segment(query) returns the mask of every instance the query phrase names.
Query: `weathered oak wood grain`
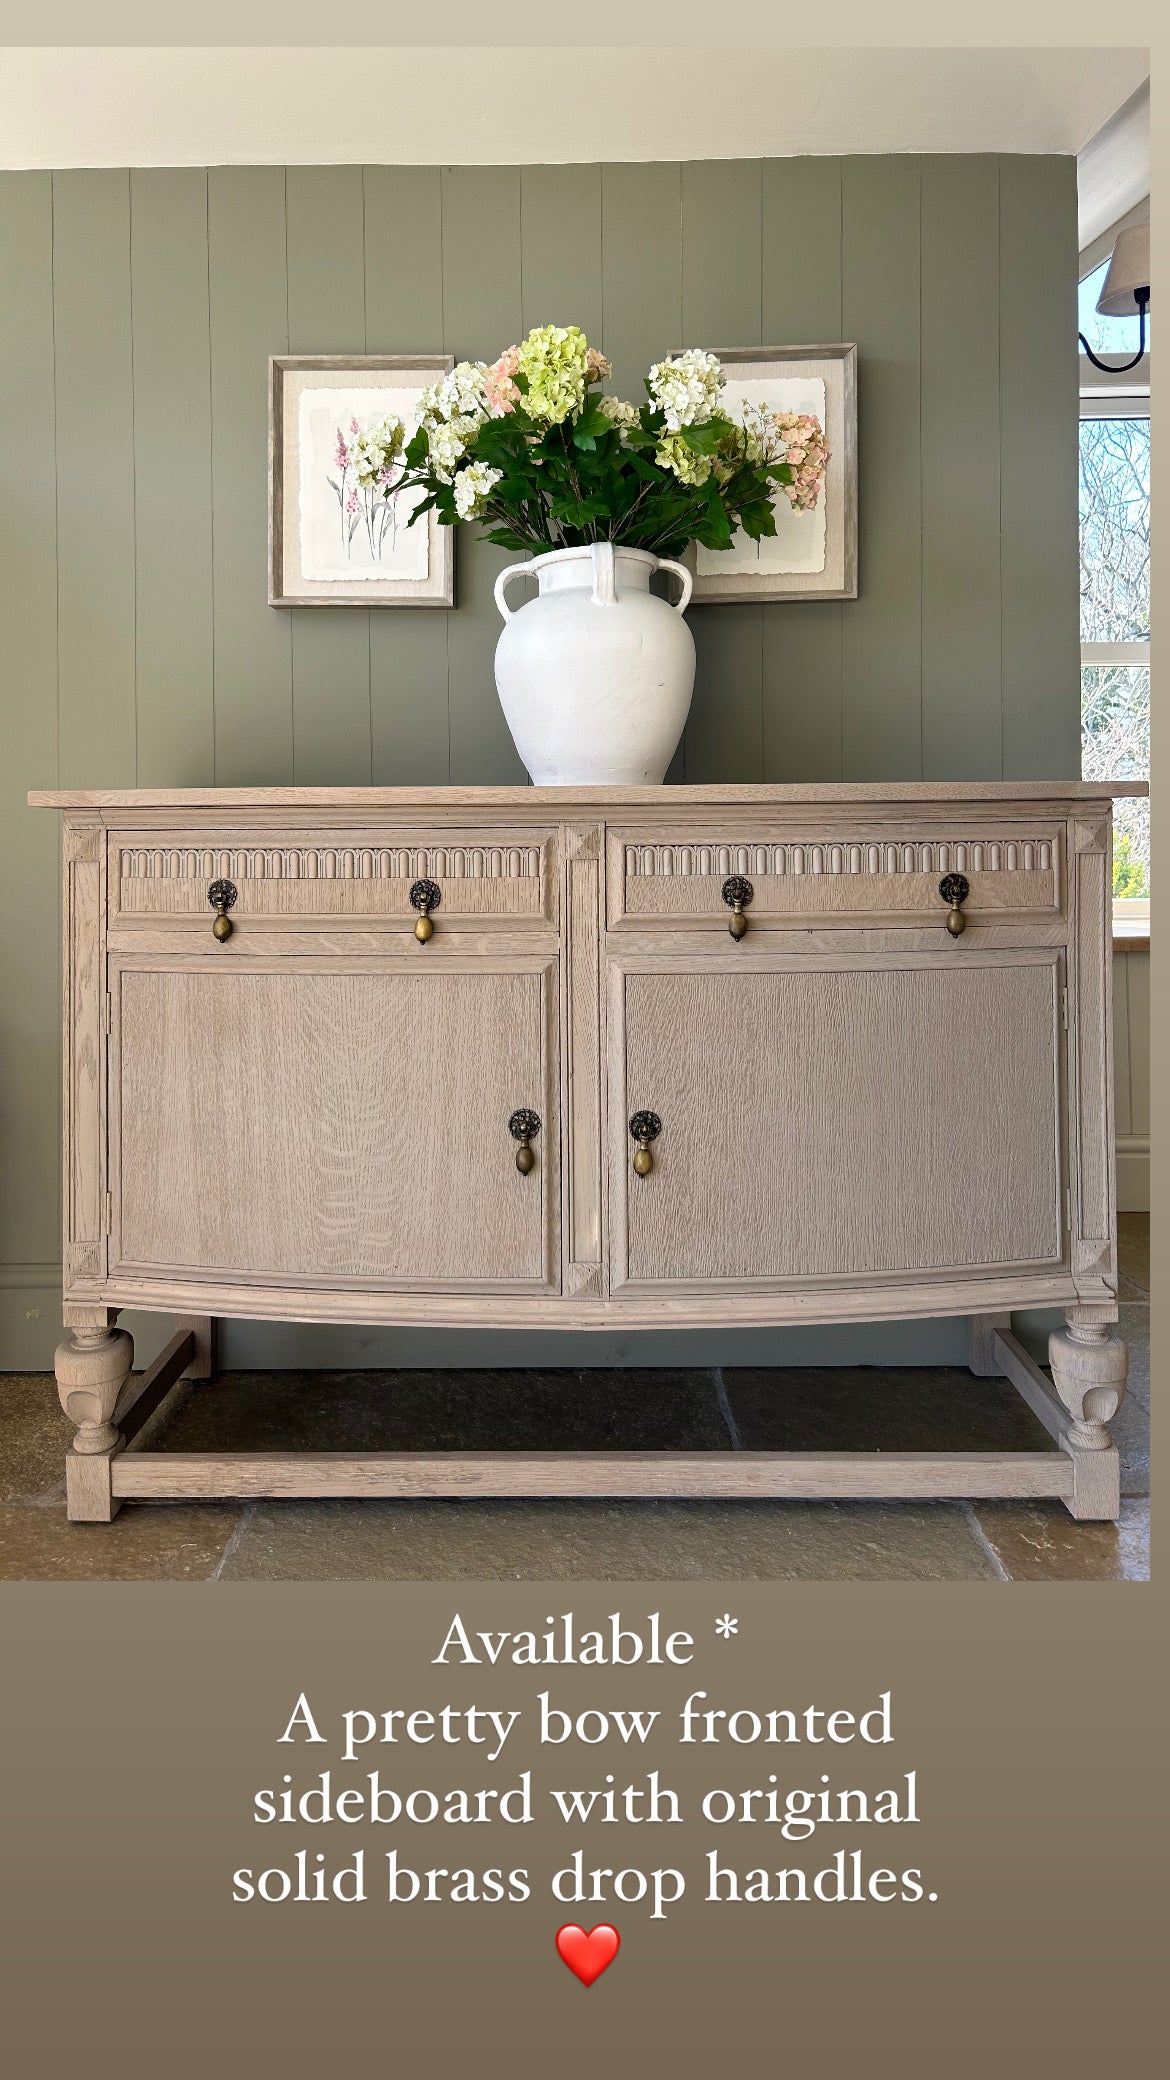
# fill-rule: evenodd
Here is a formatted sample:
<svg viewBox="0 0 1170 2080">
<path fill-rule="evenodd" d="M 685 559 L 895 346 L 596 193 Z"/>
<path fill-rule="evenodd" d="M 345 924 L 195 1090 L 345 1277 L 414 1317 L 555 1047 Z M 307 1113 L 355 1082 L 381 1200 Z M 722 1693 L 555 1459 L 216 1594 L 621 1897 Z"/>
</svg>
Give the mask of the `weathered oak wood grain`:
<svg viewBox="0 0 1170 2080">
<path fill-rule="evenodd" d="M 1050 1494 L 1084 1517 L 1116 1512 L 1118 1467 L 1107 1426 L 1125 1391 L 1113 1224 L 1108 789 L 976 782 L 973 786 L 562 790 L 315 789 L 46 794 L 66 808 L 67 1320 L 74 1333 L 57 1357 L 63 1401 L 81 1424 L 67 1479 L 72 1516 L 105 1521 L 126 1494 L 434 1493 Z M 1039 1456 L 755 1455 L 578 1460 L 135 1454 L 124 1441 L 180 1377 L 208 1376 L 215 1318 L 620 1329 L 873 1320 L 971 1314 L 973 1370 L 1004 1370 L 1061 1448 Z M 177 1337 L 149 1376 L 129 1393 L 112 1319 L 130 1305 L 176 1315 Z M 1053 1389 L 1009 1332 L 1011 1308 L 1062 1304 L 1070 1326 L 1053 1344 Z M 745 939 L 728 935 L 723 870 L 749 870 L 757 888 Z M 444 877 L 433 940 L 414 940 L 409 876 Z M 940 869 L 969 873 L 969 928 L 952 939 L 936 885 Z M 205 880 L 237 879 L 236 928 L 224 944 L 211 934 Z M 648 1175 L 634 1173 L 629 1115 L 648 1107 L 662 1120 Z M 519 1170 L 509 1119 L 521 1107 L 538 1113 L 531 1171 Z"/>
</svg>

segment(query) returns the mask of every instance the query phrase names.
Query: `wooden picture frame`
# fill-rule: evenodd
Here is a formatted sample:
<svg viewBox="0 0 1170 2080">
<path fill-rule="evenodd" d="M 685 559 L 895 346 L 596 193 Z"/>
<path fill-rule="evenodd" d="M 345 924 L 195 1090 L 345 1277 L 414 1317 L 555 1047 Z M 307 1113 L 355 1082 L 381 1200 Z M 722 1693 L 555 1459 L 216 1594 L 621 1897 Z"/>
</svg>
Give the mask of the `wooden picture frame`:
<svg viewBox="0 0 1170 2080">
<path fill-rule="evenodd" d="M 856 345 L 843 343 L 829 345 L 715 349 L 728 374 L 727 402 L 734 415 L 738 384 L 750 382 L 756 388 L 756 402 L 773 402 L 795 410 L 815 410 L 826 429 L 831 457 L 818 514 L 794 516 L 779 492 L 782 539 L 796 529 L 817 529 L 806 567 L 766 568 L 767 561 L 778 556 L 779 544 L 741 542 L 729 552 L 705 551 L 692 542 L 684 559 L 694 575 L 693 602 L 856 599 L 858 593 Z"/>
<path fill-rule="evenodd" d="M 398 354 L 374 356 L 272 356 L 269 363 L 269 601 L 270 606 L 452 607 L 454 603 L 454 529 L 439 525 L 433 510 L 412 529 L 404 524 L 400 510 L 364 491 L 347 465 L 338 467 L 349 431 L 387 413 L 410 422 L 411 401 L 453 368 L 453 356 L 444 354 Z"/>
</svg>

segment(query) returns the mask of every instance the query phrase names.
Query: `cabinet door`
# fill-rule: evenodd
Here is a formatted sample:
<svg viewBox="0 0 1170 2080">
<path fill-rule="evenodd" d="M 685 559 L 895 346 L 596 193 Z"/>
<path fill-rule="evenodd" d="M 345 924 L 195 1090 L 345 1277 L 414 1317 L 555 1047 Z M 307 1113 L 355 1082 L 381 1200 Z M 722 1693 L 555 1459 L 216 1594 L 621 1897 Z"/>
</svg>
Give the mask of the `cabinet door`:
<svg viewBox="0 0 1170 2080">
<path fill-rule="evenodd" d="M 984 955 L 949 949 L 945 956 L 858 956 L 847 965 L 732 953 L 697 970 L 667 956 L 612 964 L 610 998 L 610 1150 L 616 1284 L 851 1281 L 942 1275 L 952 1270 L 1047 1265 L 1062 1262 L 1060 956 L 1052 951 Z M 628 1119 L 643 1107 L 662 1119 L 649 1176 L 634 1175 Z"/>
<path fill-rule="evenodd" d="M 130 957 L 114 964 L 111 1093 L 112 1270 L 334 1288 L 547 1289 L 553 1280 L 558 1132 L 551 1018 L 556 964 L 533 959 L 441 963 L 418 950 L 413 960 L 368 962 L 360 969 L 335 964 Z M 508 1119 L 520 1107 L 541 1115 L 534 1172 L 520 1175 Z"/>
</svg>

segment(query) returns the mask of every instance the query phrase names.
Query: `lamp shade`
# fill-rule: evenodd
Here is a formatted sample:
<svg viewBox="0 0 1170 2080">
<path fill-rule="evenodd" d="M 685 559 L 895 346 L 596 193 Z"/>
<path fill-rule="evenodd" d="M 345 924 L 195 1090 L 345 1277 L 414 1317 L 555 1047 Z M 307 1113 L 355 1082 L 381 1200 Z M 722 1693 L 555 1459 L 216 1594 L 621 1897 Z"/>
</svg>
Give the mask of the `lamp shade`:
<svg viewBox="0 0 1170 2080">
<path fill-rule="evenodd" d="M 1132 317 L 1138 310 L 1137 290 L 1150 291 L 1150 226 L 1146 223 L 1129 227 L 1118 235 L 1096 310 L 1099 315 L 1117 318 Z"/>
</svg>

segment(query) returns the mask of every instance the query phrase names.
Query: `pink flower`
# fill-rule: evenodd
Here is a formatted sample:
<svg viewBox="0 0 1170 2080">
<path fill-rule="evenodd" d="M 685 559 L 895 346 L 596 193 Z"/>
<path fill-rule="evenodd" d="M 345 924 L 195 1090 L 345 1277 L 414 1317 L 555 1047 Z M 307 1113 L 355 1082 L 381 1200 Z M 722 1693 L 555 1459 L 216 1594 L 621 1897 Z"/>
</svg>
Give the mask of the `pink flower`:
<svg viewBox="0 0 1170 2080">
<path fill-rule="evenodd" d="M 351 490 L 346 501 L 346 512 L 351 518 L 357 515 L 359 508 L 359 500 L 355 490 Z"/>
<path fill-rule="evenodd" d="M 611 365 L 600 350 L 593 348 L 588 348 L 586 358 L 587 381 L 599 380 L 611 374 Z"/>
<path fill-rule="evenodd" d="M 511 346 L 485 372 L 485 387 L 489 412 L 495 419 L 513 412 L 522 395 L 512 380 L 519 362 L 519 347 Z"/>
<path fill-rule="evenodd" d="M 774 413 L 776 427 L 786 447 L 785 459 L 793 474 L 792 482 L 782 487 L 791 506 L 800 513 L 816 508 L 830 454 L 821 424 L 814 414 Z"/>
<path fill-rule="evenodd" d="M 340 426 L 337 430 L 335 456 L 336 467 L 344 471 L 349 465 L 349 451 Z"/>
<path fill-rule="evenodd" d="M 350 429 L 351 435 L 357 436 L 360 431 L 360 426 L 356 416 L 351 416 Z"/>
</svg>

